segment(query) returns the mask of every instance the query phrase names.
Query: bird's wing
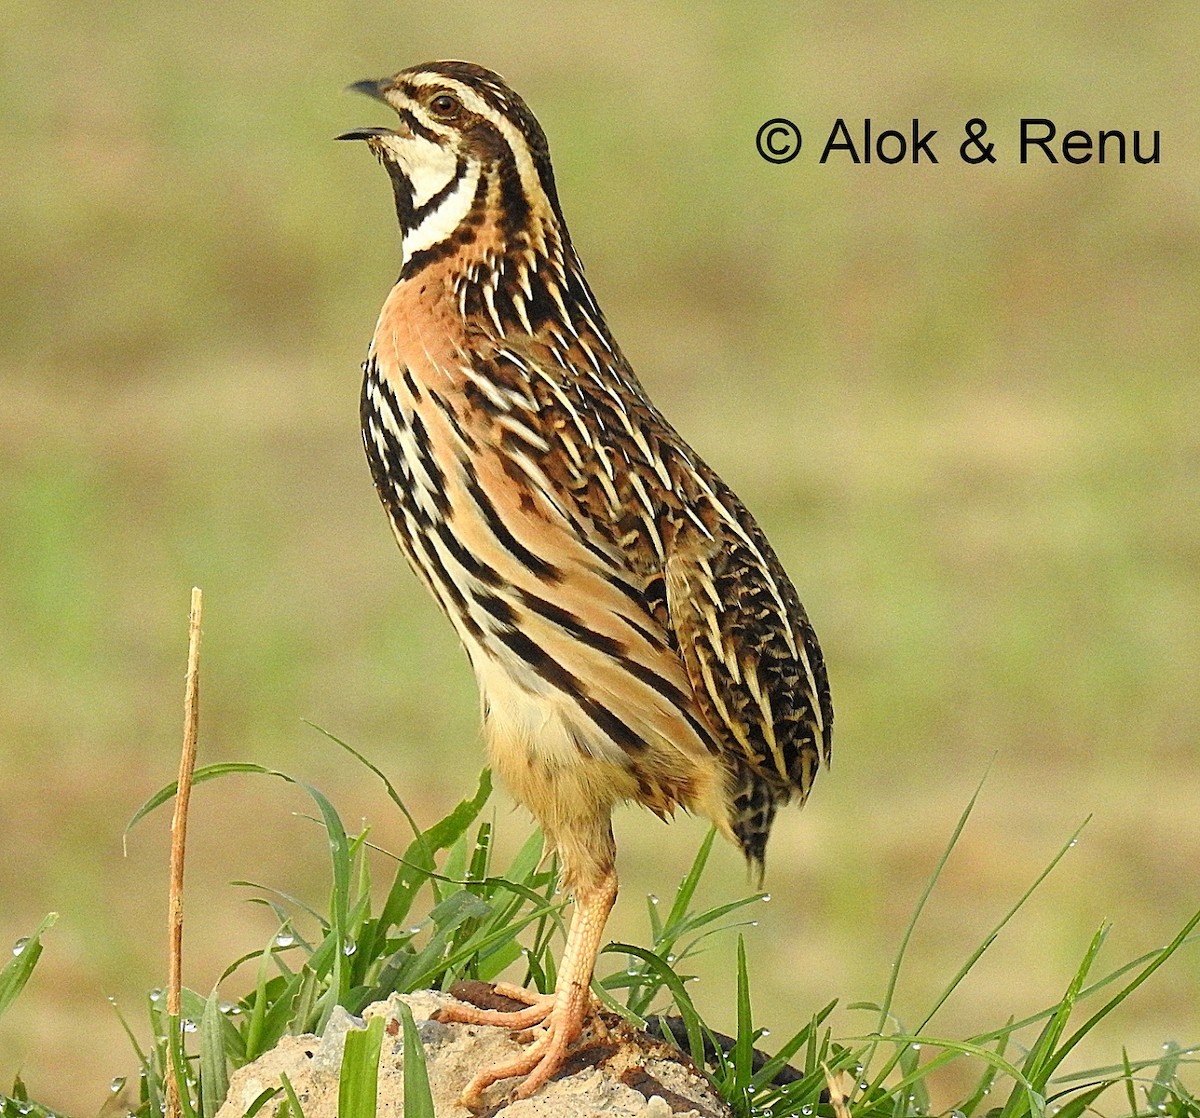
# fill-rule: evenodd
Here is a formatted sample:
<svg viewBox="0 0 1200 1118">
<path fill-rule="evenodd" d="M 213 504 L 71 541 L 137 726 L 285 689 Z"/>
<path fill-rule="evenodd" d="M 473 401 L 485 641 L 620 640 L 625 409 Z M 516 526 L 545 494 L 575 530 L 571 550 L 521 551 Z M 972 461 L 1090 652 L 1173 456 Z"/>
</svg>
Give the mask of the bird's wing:
<svg viewBox="0 0 1200 1118">
<path fill-rule="evenodd" d="M 828 684 L 819 645 L 795 591 L 759 527 L 728 487 L 711 471 L 648 400 L 623 358 L 590 374 L 578 340 L 566 354 L 551 350 L 543 343 L 522 345 L 506 340 L 495 359 L 525 373 L 530 404 L 539 417 L 544 480 L 567 515 L 573 537 L 587 538 L 600 561 L 620 581 L 627 577 L 639 583 L 645 632 L 660 630 L 681 657 L 696 703 L 720 745 L 733 752 L 729 764 L 770 784 L 773 800 L 806 795 L 821 759 L 828 758 L 832 717 Z"/>
<path fill-rule="evenodd" d="M 785 798 L 806 796 L 820 761 L 829 758 L 832 714 L 827 677 L 819 644 L 795 591 L 759 527 L 733 494 L 711 474 L 694 512 L 673 535 L 665 562 L 667 608 L 681 657 L 701 709 L 729 749 L 759 777 L 779 789 Z"/>
</svg>

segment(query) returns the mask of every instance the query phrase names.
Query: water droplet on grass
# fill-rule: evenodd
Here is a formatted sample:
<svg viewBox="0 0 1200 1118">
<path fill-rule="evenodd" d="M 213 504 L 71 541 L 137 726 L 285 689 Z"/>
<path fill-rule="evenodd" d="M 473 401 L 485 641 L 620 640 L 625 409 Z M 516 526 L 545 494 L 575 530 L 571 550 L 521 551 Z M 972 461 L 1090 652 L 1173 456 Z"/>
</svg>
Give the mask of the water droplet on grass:
<svg viewBox="0 0 1200 1118">
<path fill-rule="evenodd" d="M 357 949 L 356 943 L 351 939 L 347 939 L 344 943 L 342 949 L 343 954 L 347 956 L 353 955 Z"/>
<path fill-rule="evenodd" d="M 197 1025 L 195 1021 L 190 1019 L 184 1019 L 182 1023 L 182 1028 L 185 1033 L 193 1033 L 197 1031 Z"/>
<path fill-rule="evenodd" d="M 654 894 L 649 894 L 648 897 L 649 902 L 653 905 L 657 905 L 661 902 L 658 896 Z"/>
<path fill-rule="evenodd" d="M 289 947 L 296 943 L 296 937 L 291 931 L 283 930 L 276 934 L 274 938 L 274 946 L 282 948 Z"/>
</svg>

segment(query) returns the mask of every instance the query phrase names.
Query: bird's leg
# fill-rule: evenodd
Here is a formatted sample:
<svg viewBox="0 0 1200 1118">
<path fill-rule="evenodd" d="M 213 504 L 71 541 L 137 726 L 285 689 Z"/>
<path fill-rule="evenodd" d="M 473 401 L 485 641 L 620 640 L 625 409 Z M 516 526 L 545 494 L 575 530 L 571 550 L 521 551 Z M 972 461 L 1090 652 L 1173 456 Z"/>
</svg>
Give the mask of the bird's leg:
<svg viewBox="0 0 1200 1118">
<path fill-rule="evenodd" d="M 477 1104 L 482 1092 L 492 1084 L 506 1078 L 523 1075 L 527 1076 L 516 1092 L 518 1099 L 531 1096 L 557 1072 L 571 1045 L 582 1030 L 590 1005 L 590 983 L 604 928 L 617 894 L 617 876 L 611 866 L 595 883 L 575 890 L 574 910 L 553 996 L 539 996 L 529 1009 L 505 1013 L 448 1006 L 439 1013 L 439 1019 L 503 1025 L 512 1028 L 527 1028 L 540 1020 L 543 1028 L 536 1041 L 516 1057 L 481 1071 L 471 1080 L 462 1096 L 463 1104 Z M 498 987 L 498 991 L 513 997 L 514 987 Z M 526 1001 L 532 996 L 522 990 L 517 996 Z"/>
<path fill-rule="evenodd" d="M 595 888 L 577 893 L 571 925 L 556 985 L 554 1006 L 544 1023 L 545 1033 L 523 1056 L 522 1066 L 508 1075 L 529 1073 L 515 1094 L 519 1098 L 531 1097 L 557 1070 L 567 1055 L 569 1047 L 581 1032 L 591 1003 L 590 985 L 606 922 L 616 899 L 618 883 L 615 870 L 604 877 Z M 493 1074 L 500 1069 L 492 1069 L 491 1083 L 506 1076 Z"/>
<path fill-rule="evenodd" d="M 615 872 L 610 872 L 593 887 L 576 891 L 574 911 L 559 971 L 554 995 L 538 1002 L 528 1010 L 512 1013 L 510 1027 L 529 1027 L 524 1023 L 530 1013 L 539 1012 L 543 1030 L 536 1041 L 513 1059 L 486 1069 L 475 1076 L 463 1094 L 463 1101 L 477 1101 L 483 1090 L 499 1080 L 522 1075 L 527 1076 L 516 1092 L 518 1098 L 528 1098 L 550 1079 L 562 1064 L 571 1044 L 581 1032 L 590 1002 L 590 983 L 605 924 L 616 897 L 617 883 Z"/>
</svg>

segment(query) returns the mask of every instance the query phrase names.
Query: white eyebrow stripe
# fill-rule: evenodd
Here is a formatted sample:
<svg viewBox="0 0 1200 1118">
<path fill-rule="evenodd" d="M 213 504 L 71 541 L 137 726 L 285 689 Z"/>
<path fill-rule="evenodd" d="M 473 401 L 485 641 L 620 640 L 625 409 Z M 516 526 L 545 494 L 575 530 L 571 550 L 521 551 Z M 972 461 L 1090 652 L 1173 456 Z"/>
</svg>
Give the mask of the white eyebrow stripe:
<svg viewBox="0 0 1200 1118">
<path fill-rule="evenodd" d="M 453 91 L 466 109 L 487 120 L 500 131 L 513 154 L 526 196 L 531 198 L 536 196 L 541 190 L 540 178 L 528 151 L 528 142 L 506 117 L 498 113 L 492 106 L 470 87 L 452 78 L 436 74 L 422 74 L 411 77 L 414 85 L 425 87 L 434 86 Z M 427 126 L 444 133 L 444 126 L 429 120 Z"/>
</svg>

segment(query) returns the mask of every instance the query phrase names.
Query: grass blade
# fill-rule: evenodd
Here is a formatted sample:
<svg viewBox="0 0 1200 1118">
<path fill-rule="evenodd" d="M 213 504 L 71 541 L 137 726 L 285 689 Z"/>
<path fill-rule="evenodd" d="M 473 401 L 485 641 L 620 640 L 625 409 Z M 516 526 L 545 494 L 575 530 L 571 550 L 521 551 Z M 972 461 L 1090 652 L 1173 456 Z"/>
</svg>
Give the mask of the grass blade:
<svg viewBox="0 0 1200 1118">
<path fill-rule="evenodd" d="M 1134 1078 L 1128 1055 L 1127 1048 L 1122 1047 L 1122 1061 L 1124 1074 L 1123 1078 L 1126 1091 L 1126 1098 L 1129 1105 L 1131 1118 L 1137 1118 L 1138 1110 Z"/>
<path fill-rule="evenodd" d="M 194 772 L 192 780 L 193 785 L 230 774 L 247 773 L 271 776 L 295 783 L 291 777 L 284 773 L 254 763 L 242 762 L 221 762 L 199 768 Z M 125 838 L 139 821 L 155 809 L 174 797 L 178 790 L 178 781 L 173 781 L 154 794 L 141 805 L 126 824 L 124 831 Z"/>
<path fill-rule="evenodd" d="M 754 1035 L 744 938 L 739 934 L 737 945 L 737 1026 L 734 1056 L 735 1081 L 739 1090 L 744 1091 L 750 1084 L 753 1077 Z"/>
<path fill-rule="evenodd" d="M 1109 925 L 1102 925 L 1093 938 L 1063 997 L 1043 1028 L 1025 1061 L 1024 1072 L 1040 1096 L 1044 1096 L 1050 1076 L 1069 1048 L 1057 1048 L 1058 1042 L 1066 1026 L 1093 963 L 1108 933 Z M 1026 1098 L 1015 1088 L 1001 1113 L 1001 1118 L 1012 1118 L 1025 1112 Z"/>
<path fill-rule="evenodd" d="M 385 931 L 402 923 L 406 918 L 414 898 L 423 886 L 434 877 L 434 854 L 451 846 L 461 837 L 478 817 L 490 796 L 492 788 L 490 770 L 485 768 L 481 773 L 476 792 L 472 798 L 460 802 L 450 814 L 426 831 L 418 833 L 401 858 L 400 865 L 380 915 L 380 925 Z"/>
<path fill-rule="evenodd" d="M 710 828 L 701 844 L 691 867 L 677 889 L 674 902 L 664 924 L 669 927 L 682 921 L 688 912 L 710 855 L 717 832 L 716 826 Z"/>
<path fill-rule="evenodd" d="M 322 1015 L 314 1030 L 321 1033 L 336 1005 L 344 998 L 349 986 L 345 948 L 349 938 L 350 887 L 352 862 L 348 837 L 338 814 L 328 799 L 319 791 L 307 783 L 297 782 L 311 796 L 321 812 L 329 842 L 333 875 L 330 914 L 330 928 L 332 939 L 332 964 L 329 986 L 331 996 L 326 999 Z"/>
<path fill-rule="evenodd" d="M 1063 1045 L 1055 1061 L 1055 1066 L 1100 1021 L 1107 1016 L 1141 985 L 1183 945 L 1200 922 L 1200 911 L 1197 911 L 1172 941 L 1165 947 L 1155 954 L 1151 962 L 1112 998 L 1086 1021 Z"/>
<path fill-rule="evenodd" d="M 185 1118 L 199 1118 L 187 1080 L 187 1069 L 189 1065 L 186 1052 L 184 1020 L 180 1015 L 166 1014 L 166 1040 L 171 1057 L 168 1061 L 165 1070 L 166 1075 L 173 1075 L 181 1115 Z"/>
<path fill-rule="evenodd" d="M 401 1015 L 403 1028 L 403 1079 L 404 1113 L 407 1118 L 436 1118 L 422 1042 L 410 1008 L 405 1002 L 399 1000 L 398 1007 Z"/>
<path fill-rule="evenodd" d="M 305 1118 L 301 1103 L 289 1078 L 285 1073 L 281 1073 L 280 1078 L 286 1097 L 286 1104 L 280 1106 L 280 1115 L 282 1116 L 285 1105 L 289 1108 L 294 1118 Z"/>
<path fill-rule="evenodd" d="M 200 1024 L 201 1112 L 204 1118 L 212 1118 L 220 1107 L 228 1092 L 227 1064 L 223 1034 L 225 1024 L 218 999 L 218 990 L 215 986 L 205 1004 Z"/>
<path fill-rule="evenodd" d="M 35 931 L 22 942 L 20 940 L 14 947 L 14 956 L 0 971 L 0 1017 L 2 1017 L 27 983 L 42 952 L 41 936 L 58 920 L 58 913 L 49 913 L 40 923 Z"/>
<path fill-rule="evenodd" d="M 990 763 L 964 809 L 917 903 L 890 968 L 888 981 L 880 1009 L 877 1033 L 883 1034 L 888 1021 L 902 964 L 917 924 L 928 902 L 929 898 L 951 855 L 974 808 L 990 769 Z"/>
<path fill-rule="evenodd" d="M 419 826 L 396 789 L 384 772 L 368 758 L 356 748 L 324 728 L 305 719 L 306 724 L 330 741 L 349 753 L 383 783 L 386 793 L 408 822 L 415 836 L 419 837 L 421 833 Z"/>
<path fill-rule="evenodd" d="M 265 1089 L 254 1099 L 249 1107 L 245 1110 L 243 1118 L 254 1118 L 263 1108 L 268 1103 L 274 1100 L 281 1092 L 282 1088 Z M 280 1078 L 286 1079 L 285 1075 Z"/>
<path fill-rule="evenodd" d="M 1055 1111 L 1055 1118 L 1082 1118 L 1085 1112 L 1089 1110 L 1094 1102 L 1111 1086 L 1113 1081 L 1105 1081 L 1079 1094 L 1061 1106 L 1061 1108 Z"/>
<path fill-rule="evenodd" d="M 655 976 L 661 985 L 668 988 L 685 1023 L 691 1056 L 698 1066 L 704 1066 L 704 1049 L 701 1020 L 679 976 L 659 957 L 647 949 L 625 943 L 611 943 L 602 948 L 602 953 L 616 953 L 634 956 L 646 964 L 649 972 Z"/>
<path fill-rule="evenodd" d="M 373 1017 L 365 1029 L 353 1028 L 347 1031 L 339 1081 L 338 1102 L 338 1118 L 375 1118 L 378 1086 L 378 1069 L 385 1024 L 384 1017 Z"/>
<path fill-rule="evenodd" d="M 807 1043 L 821 1025 L 830 1015 L 839 1002 L 835 998 L 810 1018 L 808 1022 L 783 1045 L 760 1068 L 753 1078 L 752 1084 L 757 1090 L 769 1086 L 778 1074 L 790 1061 L 797 1051 Z"/>
<path fill-rule="evenodd" d="M 954 976 L 914 1031 L 923 1031 L 941 1007 L 973 967 L 1038 888 L 1070 850 L 1075 846 L 1081 833 L 1090 820 L 1088 815 L 1024 892 L 995 925 Z"/>
</svg>

